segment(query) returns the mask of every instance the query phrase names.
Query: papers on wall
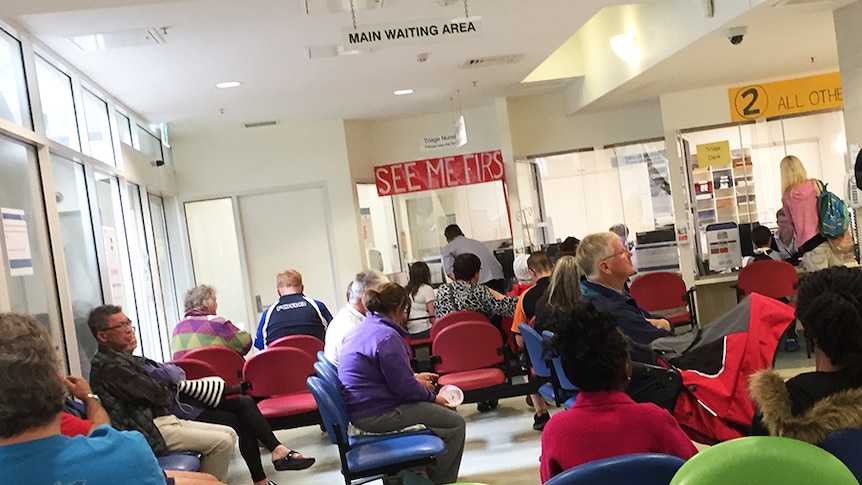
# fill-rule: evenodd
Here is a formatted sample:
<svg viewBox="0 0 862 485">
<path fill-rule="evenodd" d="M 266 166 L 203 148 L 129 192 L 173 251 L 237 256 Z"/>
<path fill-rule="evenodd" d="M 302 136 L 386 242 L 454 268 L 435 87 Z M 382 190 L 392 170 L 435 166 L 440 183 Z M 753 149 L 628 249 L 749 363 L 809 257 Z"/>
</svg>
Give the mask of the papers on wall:
<svg viewBox="0 0 862 485">
<path fill-rule="evenodd" d="M 33 264 L 29 240 L 27 224 L 25 218 L 25 214 L 24 210 L 5 208 L 0 208 L 0 218 L 2 218 L 2 225 L 5 238 L 7 261 L 8 259 L 11 276 L 24 276 L 33 274 Z"/>
<path fill-rule="evenodd" d="M 124 306 L 124 295 L 123 280 L 119 249 L 115 229 L 112 227 L 102 227 L 103 237 L 107 259 L 107 264 L 110 289 L 111 303 L 115 305 Z"/>
</svg>

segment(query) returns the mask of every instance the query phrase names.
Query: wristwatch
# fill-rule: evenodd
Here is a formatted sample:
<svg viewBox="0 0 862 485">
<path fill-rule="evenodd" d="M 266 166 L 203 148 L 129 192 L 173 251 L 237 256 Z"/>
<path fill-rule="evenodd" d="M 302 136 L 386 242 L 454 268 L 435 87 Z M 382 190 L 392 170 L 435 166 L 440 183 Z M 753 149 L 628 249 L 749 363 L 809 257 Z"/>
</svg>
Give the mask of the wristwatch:
<svg viewBox="0 0 862 485">
<path fill-rule="evenodd" d="M 99 402 L 101 402 L 101 401 L 98 395 L 93 393 L 89 393 L 85 396 L 85 400 L 88 399 L 93 399 Z"/>
</svg>

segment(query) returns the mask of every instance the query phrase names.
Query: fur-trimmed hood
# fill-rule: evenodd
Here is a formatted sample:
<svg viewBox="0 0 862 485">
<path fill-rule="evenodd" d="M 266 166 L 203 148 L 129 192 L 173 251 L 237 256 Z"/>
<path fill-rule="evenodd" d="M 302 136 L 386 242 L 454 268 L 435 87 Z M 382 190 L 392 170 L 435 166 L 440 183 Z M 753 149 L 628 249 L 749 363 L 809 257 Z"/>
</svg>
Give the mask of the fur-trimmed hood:
<svg viewBox="0 0 862 485">
<path fill-rule="evenodd" d="M 793 438 L 815 444 L 819 444 L 831 433 L 845 429 L 862 428 L 862 388 L 849 389 L 825 397 L 816 402 L 810 409 L 797 416 L 792 415 L 790 397 L 783 378 L 773 370 L 766 369 L 752 375 L 749 386 L 750 395 L 757 403 L 763 416 L 762 422 L 771 435 Z"/>
</svg>

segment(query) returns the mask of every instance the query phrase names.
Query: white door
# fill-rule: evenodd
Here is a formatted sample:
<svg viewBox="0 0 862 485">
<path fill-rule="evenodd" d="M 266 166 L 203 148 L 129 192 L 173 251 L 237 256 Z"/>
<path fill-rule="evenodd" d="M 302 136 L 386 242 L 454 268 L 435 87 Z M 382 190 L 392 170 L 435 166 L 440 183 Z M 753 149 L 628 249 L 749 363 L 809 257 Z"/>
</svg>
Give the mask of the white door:
<svg viewBox="0 0 862 485">
<path fill-rule="evenodd" d="M 243 196 L 238 197 L 245 254 L 248 267 L 249 281 L 256 321 L 248 326 L 255 331 L 261 312 L 257 304 L 258 296 L 264 309 L 277 299 L 276 286 L 276 277 L 279 272 L 288 269 L 294 269 L 302 273 L 306 296 L 322 301 L 333 313 L 344 304 L 346 283 L 335 282 L 335 265 L 331 241 L 329 213 L 325 191 L 321 186 L 267 194 Z"/>
</svg>

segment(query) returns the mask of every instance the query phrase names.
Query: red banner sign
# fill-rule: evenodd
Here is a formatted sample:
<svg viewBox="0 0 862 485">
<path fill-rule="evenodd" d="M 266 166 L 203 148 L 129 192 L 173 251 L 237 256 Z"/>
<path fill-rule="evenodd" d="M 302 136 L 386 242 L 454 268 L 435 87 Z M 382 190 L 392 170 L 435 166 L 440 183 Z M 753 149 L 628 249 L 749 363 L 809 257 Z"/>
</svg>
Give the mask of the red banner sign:
<svg viewBox="0 0 862 485">
<path fill-rule="evenodd" d="M 501 150 L 491 151 L 398 163 L 374 167 L 374 173 L 378 196 L 384 196 L 482 183 L 504 179 L 504 164 Z"/>
</svg>

